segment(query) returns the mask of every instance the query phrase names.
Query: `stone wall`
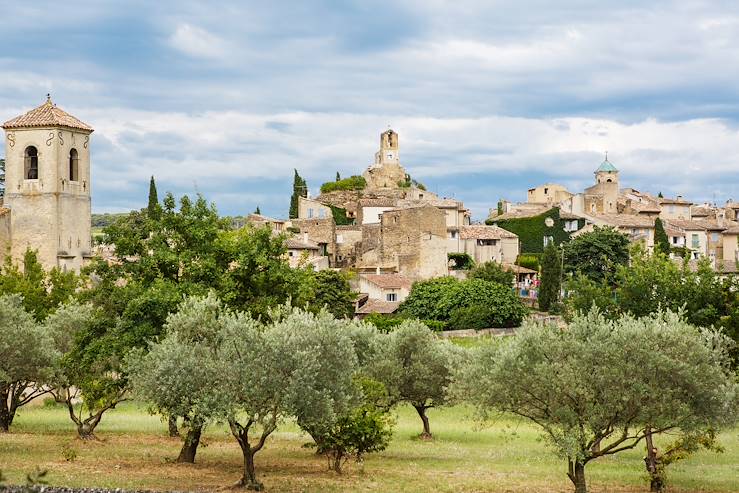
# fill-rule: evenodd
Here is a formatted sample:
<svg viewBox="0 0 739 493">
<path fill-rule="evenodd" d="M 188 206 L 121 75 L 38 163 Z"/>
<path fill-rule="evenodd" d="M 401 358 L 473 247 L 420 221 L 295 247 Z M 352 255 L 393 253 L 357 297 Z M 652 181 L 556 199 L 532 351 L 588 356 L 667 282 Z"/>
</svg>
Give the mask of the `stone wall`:
<svg viewBox="0 0 739 493">
<path fill-rule="evenodd" d="M 301 233 L 307 233 L 310 240 L 326 246 L 326 254 L 329 258 L 330 265 L 334 265 L 336 252 L 336 226 L 332 217 L 322 219 L 292 219 L 292 227 L 299 228 Z"/>
</svg>

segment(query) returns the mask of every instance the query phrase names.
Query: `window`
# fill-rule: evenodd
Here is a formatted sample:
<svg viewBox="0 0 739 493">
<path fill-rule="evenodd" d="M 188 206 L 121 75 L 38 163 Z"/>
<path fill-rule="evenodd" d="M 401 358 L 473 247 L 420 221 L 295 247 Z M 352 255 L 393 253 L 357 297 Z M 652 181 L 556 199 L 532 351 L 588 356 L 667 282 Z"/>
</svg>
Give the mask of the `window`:
<svg viewBox="0 0 739 493">
<path fill-rule="evenodd" d="M 551 243 L 555 240 L 554 239 L 553 236 L 544 236 L 544 239 L 543 244 L 545 248 Z"/>
<path fill-rule="evenodd" d="M 38 152 L 35 146 L 30 146 L 25 149 L 24 162 L 24 173 L 25 179 L 33 180 L 38 179 Z"/>
<path fill-rule="evenodd" d="M 711 234 L 711 241 L 714 242 L 718 242 L 719 240 L 719 233 L 714 232 L 712 233 Z"/>
<path fill-rule="evenodd" d="M 694 233 L 694 234 L 691 235 L 691 245 L 693 249 L 699 248 L 700 244 L 699 237 L 699 235 Z"/>
<path fill-rule="evenodd" d="M 387 293 L 386 296 L 386 301 L 392 302 L 397 301 L 397 293 Z"/>
<path fill-rule="evenodd" d="M 308 218 L 313 218 L 313 210 L 314 209 L 310 208 L 308 210 Z"/>
<path fill-rule="evenodd" d="M 678 238 L 677 236 L 673 236 L 672 238 L 672 242 L 673 244 L 677 244 L 678 242 Z"/>
<path fill-rule="evenodd" d="M 318 212 L 318 216 L 321 220 L 322 219 L 325 217 L 325 211 L 323 209 L 319 209 Z"/>
<path fill-rule="evenodd" d="M 419 199 L 423 199 L 424 195 L 422 193 L 420 194 L 419 195 Z"/>
<path fill-rule="evenodd" d="M 78 178 L 78 151 L 74 148 L 70 150 L 69 161 L 69 180 L 75 182 L 79 181 Z"/>
<path fill-rule="evenodd" d="M 455 231 L 451 231 L 449 232 L 449 236 L 451 239 L 455 239 L 457 236 L 457 232 Z"/>
<path fill-rule="evenodd" d="M 340 234 L 336 236 L 336 243 L 341 244 L 343 243 L 343 235 Z"/>
<path fill-rule="evenodd" d="M 544 190 L 544 194 L 547 195 L 548 193 L 548 188 L 545 187 Z"/>
</svg>

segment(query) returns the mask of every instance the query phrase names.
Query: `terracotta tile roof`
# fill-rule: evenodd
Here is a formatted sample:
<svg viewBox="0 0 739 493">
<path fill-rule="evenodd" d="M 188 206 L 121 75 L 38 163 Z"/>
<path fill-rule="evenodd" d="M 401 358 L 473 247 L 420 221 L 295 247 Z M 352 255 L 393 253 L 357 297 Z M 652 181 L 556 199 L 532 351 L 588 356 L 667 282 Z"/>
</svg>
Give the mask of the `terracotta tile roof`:
<svg viewBox="0 0 739 493">
<path fill-rule="evenodd" d="M 713 215 L 713 211 L 711 208 L 704 206 L 691 206 L 691 217 L 705 217 Z"/>
<path fill-rule="evenodd" d="M 5 129 L 36 127 L 64 127 L 92 132 L 93 128 L 67 113 L 59 108 L 49 99 L 40 106 L 31 110 L 23 115 L 16 117 L 6 122 L 1 126 Z"/>
<path fill-rule="evenodd" d="M 260 214 L 252 213 L 247 216 L 246 219 L 249 222 L 264 222 L 279 223 L 283 223 L 286 221 L 284 220 L 277 219 L 266 216 Z"/>
<path fill-rule="evenodd" d="M 460 239 L 478 239 L 483 240 L 509 238 L 517 238 L 517 235 L 497 226 L 481 225 L 460 226 Z"/>
<path fill-rule="evenodd" d="M 621 227 L 654 228 L 654 218 L 646 217 L 641 215 L 625 214 L 601 214 L 599 215 L 591 215 L 594 219 L 602 221 L 609 225 Z"/>
<path fill-rule="evenodd" d="M 539 272 L 516 264 L 503 264 L 504 269 L 512 272 L 518 274 L 536 274 Z"/>
<path fill-rule="evenodd" d="M 734 225 L 723 231 L 723 234 L 728 235 L 739 235 L 739 225 Z"/>
<path fill-rule="evenodd" d="M 399 302 L 391 302 L 382 300 L 370 299 L 364 304 L 355 311 L 356 314 L 368 314 L 372 313 L 389 314 L 394 313 L 398 308 L 400 304 Z"/>
<path fill-rule="evenodd" d="M 551 209 L 547 207 L 543 207 L 539 208 L 535 208 L 509 212 L 505 213 L 495 216 L 490 217 L 490 220 L 495 221 L 511 219 L 524 218 L 528 218 L 537 216 Z"/>
<path fill-rule="evenodd" d="M 287 248 L 290 249 L 315 250 L 320 250 L 320 247 L 315 243 L 311 241 L 305 241 L 300 239 L 294 238 L 288 238 L 285 242 Z"/>
<path fill-rule="evenodd" d="M 397 200 L 392 198 L 386 197 L 380 197 L 378 198 L 361 198 L 359 201 L 359 207 L 396 207 Z"/>
<path fill-rule="evenodd" d="M 406 288 L 410 289 L 412 284 L 410 279 L 401 274 L 364 274 L 360 277 L 382 288 L 389 289 Z"/>
<path fill-rule="evenodd" d="M 659 200 L 660 204 L 664 204 L 683 205 L 690 205 L 694 204 L 692 202 L 681 199 L 662 198 L 660 199 Z"/>
<path fill-rule="evenodd" d="M 670 225 L 683 230 L 697 230 L 718 231 L 722 231 L 731 226 L 727 223 L 722 224 L 717 221 L 705 220 L 688 220 L 670 219 L 665 221 Z"/>
</svg>

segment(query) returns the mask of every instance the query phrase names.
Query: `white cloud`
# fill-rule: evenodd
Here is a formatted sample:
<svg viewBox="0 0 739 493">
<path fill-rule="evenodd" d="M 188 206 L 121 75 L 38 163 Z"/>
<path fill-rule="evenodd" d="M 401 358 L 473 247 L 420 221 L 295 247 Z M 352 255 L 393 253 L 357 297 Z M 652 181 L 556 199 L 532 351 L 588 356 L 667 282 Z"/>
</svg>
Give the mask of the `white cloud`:
<svg viewBox="0 0 739 493">
<path fill-rule="evenodd" d="M 169 44 L 176 49 L 190 56 L 200 58 L 220 60 L 226 58 L 228 51 L 226 42 L 220 38 L 199 27 L 187 23 L 183 23 L 178 25 L 174 32 L 169 39 Z"/>
</svg>

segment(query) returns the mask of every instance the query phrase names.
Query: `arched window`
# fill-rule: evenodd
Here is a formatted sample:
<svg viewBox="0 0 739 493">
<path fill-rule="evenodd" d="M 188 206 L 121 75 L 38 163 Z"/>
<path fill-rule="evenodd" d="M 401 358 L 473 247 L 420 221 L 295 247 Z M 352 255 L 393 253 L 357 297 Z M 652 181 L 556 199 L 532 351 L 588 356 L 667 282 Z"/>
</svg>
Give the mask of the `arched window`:
<svg viewBox="0 0 739 493">
<path fill-rule="evenodd" d="M 74 148 L 70 150 L 69 161 L 69 180 L 73 182 L 78 182 L 78 151 Z"/>
<path fill-rule="evenodd" d="M 24 159 L 24 173 L 25 179 L 38 179 L 39 172 L 38 167 L 38 152 L 36 147 L 32 146 L 28 146 L 25 150 Z"/>
</svg>

